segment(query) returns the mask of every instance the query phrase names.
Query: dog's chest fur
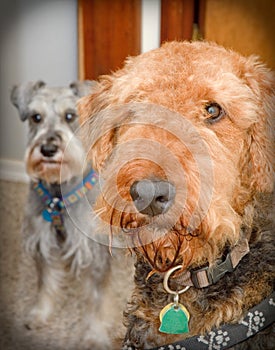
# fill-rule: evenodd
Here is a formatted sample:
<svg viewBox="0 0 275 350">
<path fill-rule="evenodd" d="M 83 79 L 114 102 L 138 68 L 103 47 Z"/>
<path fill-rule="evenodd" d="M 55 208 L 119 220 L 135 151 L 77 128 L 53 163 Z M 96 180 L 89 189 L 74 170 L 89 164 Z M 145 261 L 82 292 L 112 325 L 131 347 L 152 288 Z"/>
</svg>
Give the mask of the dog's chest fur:
<svg viewBox="0 0 275 350">
<path fill-rule="evenodd" d="M 173 301 L 173 297 L 165 292 L 163 285 L 163 276 L 156 274 L 147 279 L 151 268 L 141 255 L 138 256 L 135 278 L 136 286 L 134 297 L 126 312 L 126 321 L 129 328 L 124 343 L 136 349 L 148 349 L 177 341 L 187 337 L 207 332 L 223 323 L 236 323 L 243 315 L 244 311 L 259 303 L 263 297 L 263 292 L 266 298 L 273 291 L 275 274 L 274 269 L 274 233 L 271 229 L 261 233 L 261 238 L 250 245 L 250 253 L 244 257 L 233 273 L 228 273 L 214 285 L 200 289 L 191 288 L 185 293 L 180 296 L 180 301 L 190 312 L 190 321 L 189 325 L 190 331 L 186 336 L 182 335 L 177 336 L 164 334 L 158 331 L 160 324 L 159 315 L 162 308 Z M 270 334 L 271 329 L 266 332 L 268 336 L 263 340 L 260 333 L 261 342 L 266 342 L 267 350 L 274 340 Z M 258 349 L 254 339 L 247 342 L 248 349 Z M 176 283 L 173 288 L 177 288 Z M 177 287 L 181 289 L 182 285 Z"/>
<path fill-rule="evenodd" d="M 43 218 L 42 213 L 45 209 L 45 204 L 37 194 L 33 188 L 33 184 L 30 184 L 29 197 L 26 206 L 26 211 L 23 232 L 26 237 L 26 246 L 28 251 L 34 256 L 38 253 L 45 259 L 55 259 L 60 262 L 63 261 L 65 266 L 74 267 L 79 271 L 92 263 L 95 268 L 90 272 L 100 275 L 101 273 L 105 274 L 105 270 L 109 264 L 110 256 L 107 247 L 97 243 L 95 237 L 87 238 L 86 234 L 91 235 L 95 230 L 92 211 L 90 206 L 86 205 L 86 202 L 81 199 L 75 203 L 70 207 L 70 212 L 63 210 L 62 215 L 65 231 L 65 235 L 63 238 L 58 235 L 53 224 Z M 66 194 L 78 184 L 78 178 L 74 178 L 67 184 L 62 186 L 58 185 L 48 185 L 47 188 L 52 197 L 62 197 L 62 193 Z M 86 193 L 86 200 L 92 205 L 95 199 L 95 194 L 96 188 Z M 85 230 L 78 226 L 74 221 L 77 218 L 89 218 L 85 222 Z"/>
</svg>

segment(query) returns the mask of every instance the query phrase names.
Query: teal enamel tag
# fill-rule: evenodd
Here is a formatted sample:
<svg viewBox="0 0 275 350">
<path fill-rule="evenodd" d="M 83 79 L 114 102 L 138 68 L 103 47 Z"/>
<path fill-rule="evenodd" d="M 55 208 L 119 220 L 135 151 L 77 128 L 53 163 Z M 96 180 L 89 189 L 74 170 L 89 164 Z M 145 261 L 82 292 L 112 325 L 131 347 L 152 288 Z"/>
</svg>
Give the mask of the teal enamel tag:
<svg viewBox="0 0 275 350">
<path fill-rule="evenodd" d="M 188 310 L 183 305 L 179 303 L 179 295 L 186 292 L 190 286 L 186 286 L 180 290 L 172 290 L 169 286 L 168 281 L 172 273 L 173 273 L 177 270 L 181 270 L 183 268 L 182 264 L 177 266 L 175 266 L 168 270 L 164 276 L 163 283 L 164 288 L 166 292 L 173 295 L 174 302 L 167 305 L 162 309 L 159 316 L 161 324 L 159 330 L 161 332 L 169 334 L 179 334 L 188 333 L 189 329 L 188 324 L 190 317 Z"/>
<path fill-rule="evenodd" d="M 160 313 L 160 318 L 161 324 L 159 330 L 161 332 L 171 334 L 178 334 L 187 333 L 189 332 L 188 323 L 190 316 L 186 308 L 181 304 L 180 304 L 171 303 L 164 307 Z"/>
</svg>

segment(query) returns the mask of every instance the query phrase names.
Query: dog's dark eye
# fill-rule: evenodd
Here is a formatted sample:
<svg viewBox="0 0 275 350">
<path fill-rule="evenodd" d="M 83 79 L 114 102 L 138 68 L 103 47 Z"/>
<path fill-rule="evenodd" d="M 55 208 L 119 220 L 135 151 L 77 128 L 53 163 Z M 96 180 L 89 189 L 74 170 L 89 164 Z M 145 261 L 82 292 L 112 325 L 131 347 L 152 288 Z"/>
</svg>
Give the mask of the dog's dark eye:
<svg viewBox="0 0 275 350">
<path fill-rule="evenodd" d="M 31 116 L 31 120 L 35 123 L 37 124 L 41 122 L 42 120 L 42 116 L 39 114 L 35 114 Z"/>
<path fill-rule="evenodd" d="M 210 124 L 212 124 L 220 120 L 225 114 L 224 110 L 223 109 L 219 104 L 215 103 L 209 103 L 211 104 L 206 105 L 205 110 L 207 111 L 208 115 L 207 119 L 206 121 Z"/>
<path fill-rule="evenodd" d="M 70 123 L 74 121 L 76 117 L 76 114 L 72 112 L 69 112 L 65 114 L 65 118 L 66 122 Z"/>
</svg>

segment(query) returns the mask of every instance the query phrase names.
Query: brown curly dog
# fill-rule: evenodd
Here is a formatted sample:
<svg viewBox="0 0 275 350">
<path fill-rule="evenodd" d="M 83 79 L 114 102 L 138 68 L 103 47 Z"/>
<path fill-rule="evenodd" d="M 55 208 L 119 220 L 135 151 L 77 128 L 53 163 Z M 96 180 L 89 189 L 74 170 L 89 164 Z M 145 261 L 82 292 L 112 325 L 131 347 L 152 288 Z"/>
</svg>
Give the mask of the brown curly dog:
<svg viewBox="0 0 275 350">
<path fill-rule="evenodd" d="M 100 175 L 102 188 L 95 207 L 102 224 L 110 226 L 111 238 L 119 237 L 137 256 L 134 292 L 125 312 L 126 335 L 122 348 L 127 349 L 149 349 L 153 347 L 164 349 L 189 349 L 172 343 L 198 335 L 201 349 L 222 349 L 231 342 L 226 332 L 220 332 L 215 339 L 213 331 L 225 324 L 245 323 L 243 318 L 247 311 L 272 294 L 274 277 L 274 231 L 272 210 L 274 175 L 274 74 L 253 56 L 246 58 L 237 53 L 207 42 L 170 42 L 155 50 L 127 60 L 124 68 L 108 76 L 102 76 L 93 94 L 82 99 L 78 105 L 83 125 L 83 137 L 89 156 Z M 255 335 L 261 327 L 248 324 L 250 339 L 234 348 L 251 349 L 272 349 L 275 343 L 271 327 Z M 259 312 L 255 314 L 259 324 L 263 324 L 266 318 Z M 207 331 L 213 337 L 207 338 Z"/>
</svg>

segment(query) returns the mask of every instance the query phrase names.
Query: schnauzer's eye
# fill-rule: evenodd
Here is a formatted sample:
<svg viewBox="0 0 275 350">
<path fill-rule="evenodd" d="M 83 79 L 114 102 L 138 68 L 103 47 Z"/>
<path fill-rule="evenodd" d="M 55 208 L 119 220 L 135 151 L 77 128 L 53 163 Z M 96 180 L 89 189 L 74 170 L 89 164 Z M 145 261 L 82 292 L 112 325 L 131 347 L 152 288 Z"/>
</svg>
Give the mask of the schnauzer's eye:
<svg viewBox="0 0 275 350">
<path fill-rule="evenodd" d="M 37 124 L 41 122 L 42 120 L 42 116 L 39 114 L 35 114 L 31 116 L 31 120 L 35 123 Z"/>
<path fill-rule="evenodd" d="M 212 124 L 220 120 L 225 114 L 224 110 L 222 108 L 219 104 L 215 103 L 211 103 L 207 105 L 206 106 L 205 108 L 209 116 L 207 119 L 207 122 L 210 124 Z"/>
<path fill-rule="evenodd" d="M 72 112 L 69 112 L 65 114 L 65 118 L 66 122 L 70 123 L 74 121 L 76 117 L 76 114 Z"/>
</svg>

